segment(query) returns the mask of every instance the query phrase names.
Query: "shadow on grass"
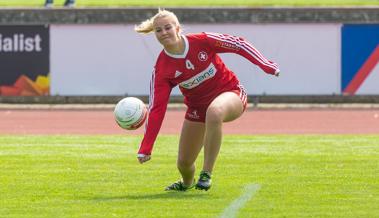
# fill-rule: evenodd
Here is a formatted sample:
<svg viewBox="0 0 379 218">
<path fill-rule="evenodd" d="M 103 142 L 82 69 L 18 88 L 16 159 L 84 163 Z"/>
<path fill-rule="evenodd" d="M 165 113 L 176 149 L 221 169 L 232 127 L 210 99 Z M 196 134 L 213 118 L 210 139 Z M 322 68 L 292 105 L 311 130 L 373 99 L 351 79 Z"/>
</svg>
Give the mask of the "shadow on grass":
<svg viewBox="0 0 379 218">
<path fill-rule="evenodd" d="M 109 201 L 128 200 L 144 200 L 165 199 L 196 199 L 206 197 L 208 196 L 198 192 L 197 193 L 179 192 L 164 192 L 166 193 L 148 194 L 135 194 L 131 195 L 113 196 L 100 196 L 92 198 L 91 200 L 98 201 Z"/>
</svg>

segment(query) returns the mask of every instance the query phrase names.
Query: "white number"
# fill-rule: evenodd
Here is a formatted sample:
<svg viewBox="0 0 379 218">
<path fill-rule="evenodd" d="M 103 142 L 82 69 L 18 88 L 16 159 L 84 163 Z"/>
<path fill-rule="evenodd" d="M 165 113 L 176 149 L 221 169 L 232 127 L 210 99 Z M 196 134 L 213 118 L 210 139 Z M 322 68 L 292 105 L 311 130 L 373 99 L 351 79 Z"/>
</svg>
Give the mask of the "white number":
<svg viewBox="0 0 379 218">
<path fill-rule="evenodd" d="M 187 59 L 186 62 L 186 67 L 187 69 L 191 69 L 194 70 L 195 69 L 193 64 Z"/>
</svg>

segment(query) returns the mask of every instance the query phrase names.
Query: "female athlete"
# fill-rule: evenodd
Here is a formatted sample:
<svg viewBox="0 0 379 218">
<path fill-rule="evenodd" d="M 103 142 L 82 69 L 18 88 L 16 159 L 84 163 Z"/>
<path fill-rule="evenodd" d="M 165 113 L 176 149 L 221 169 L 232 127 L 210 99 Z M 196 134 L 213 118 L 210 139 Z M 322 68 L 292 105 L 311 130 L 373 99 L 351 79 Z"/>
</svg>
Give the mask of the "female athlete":
<svg viewBox="0 0 379 218">
<path fill-rule="evenodd" d="M 210 33 L 182 34 L 181 26 L 176 15 L 168 10 L 159 10 L 157 14 L 135 27 L 137 33 L 147 33 L 154 32 L 157 39 L 163 48 L 158 58 L 152 75 L 150 88 L 149 113 L 145 128 L 145 133 L 138 152 L 138 161 L 143 163 L 151 159 L 152 149 L 164 118 L 171 91 L 177 84 L 184 97 L 184 102 L 187 107 L 180 137 L 177 164 L 178 169 L 181 173 L 182 179 L 168 186 L 165 190 L 185 191 L 194 187 L 201 190 L 208 190 L 211 186 L 211 176 L 220 149 L 222 137 L 222 124 L 236 119 L 241 116 L 246 107 L 247 101 L 246 92 L 233 72 L 227 68 L 217 53 L 235 53 L 245 58 L 262 69 L 265 73 L 278 76 L 280 71 L 277 64 L 268 60 L 255 48 L 248 42 L 242 38 L 226 34 Z M 195 178 L 195 161 L 204 145 L 204 163 L 197 182 Z"/>
</svg>

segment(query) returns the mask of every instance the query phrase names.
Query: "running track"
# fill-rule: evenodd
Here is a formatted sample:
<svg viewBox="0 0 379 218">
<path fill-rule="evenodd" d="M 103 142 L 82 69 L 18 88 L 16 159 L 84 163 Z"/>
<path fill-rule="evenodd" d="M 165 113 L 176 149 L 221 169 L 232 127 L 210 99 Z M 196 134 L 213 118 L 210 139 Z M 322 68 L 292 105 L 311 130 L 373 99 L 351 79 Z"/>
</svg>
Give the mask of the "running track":
<svg viewBox="0 0 379 218">
<path fill-rule="evenodd" d="M 379 134 L 379 108 L 372 109 L 269 109 L 249 110 L 239 119 L 230 123 L 224 123 L 224 134 Z M 70 110 L 34 109 L 30 110 L 10 109 L 0 109 L 0 134 L 91 134 L 143 134 L 143 128 L 133 131 L 126 131 L 119 128 L 114 122 L 112 110 L 108 109 L 84 110 Z M 180 133 L 184 112 L 183 110 L 168 110 L 160 132 L 162 134 L 176 134 Z"/>
</svg>

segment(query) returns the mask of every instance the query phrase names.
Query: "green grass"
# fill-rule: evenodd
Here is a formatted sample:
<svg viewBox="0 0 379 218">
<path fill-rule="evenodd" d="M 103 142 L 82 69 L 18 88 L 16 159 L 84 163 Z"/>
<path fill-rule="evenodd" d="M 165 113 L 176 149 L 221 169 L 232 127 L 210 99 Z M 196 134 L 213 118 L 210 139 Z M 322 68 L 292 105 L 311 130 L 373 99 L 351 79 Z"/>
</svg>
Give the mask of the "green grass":
<svg viewBox="0 0 379 218">
<path fill-rule="evenodd" d="M 81 7 L 86 6 L 94 7 L 99 6 L 103 6 L 107 7 L 112 6 L 119 6 L 123 7 L 134 6 L 195 6 L 328 6 L 369 5 L 379 5 L 379 0 L 253 0 L 191 0 L 192 1 L 184 0 L 154 0 L 156 1 L 148 0 L 77 0 L 77 6 Z M 11 7 L 18 6 L 26 6 L 39 7 L 44 4 L 44 0 L 0 0 L 0 6 L 7 6 Z M 62 5 L 65 0 L 55 0 L 55 5 Z"/>
<path fill-rule="evenodd" d="M 273 218 L 297 218 L 301 217 L 334 218 L 379 217 L 379 135 L 319 136 L 225 136 L 214 174 L 214 185 L 209 192 L 194 190 L 184 193 L 164 193 L 164 187 L 179 178 L 175 163 L 176 163 L 178 136 L 160 136 L 156 144 L 153 158 L 148 164 L 140 165 L 136 159 L 136 152 L 141 136 L 121 136 L 0 136 L 0 217 L 14 218 L 31 217 L 67 217 L 72 218 L 121 217 L 204 218 L 219 217 L 227 206 L 242 194 L 243 188 L 249 184 L 258 184 L 262 187 L 255 195 L 239 212 L 238 217 Z M 202 165 L 200 156 L 198 166 Z"/>
</svg>

